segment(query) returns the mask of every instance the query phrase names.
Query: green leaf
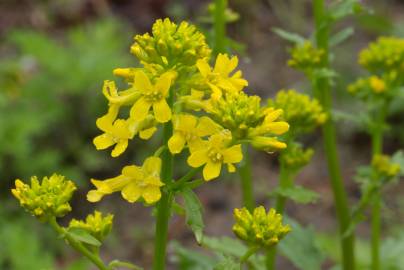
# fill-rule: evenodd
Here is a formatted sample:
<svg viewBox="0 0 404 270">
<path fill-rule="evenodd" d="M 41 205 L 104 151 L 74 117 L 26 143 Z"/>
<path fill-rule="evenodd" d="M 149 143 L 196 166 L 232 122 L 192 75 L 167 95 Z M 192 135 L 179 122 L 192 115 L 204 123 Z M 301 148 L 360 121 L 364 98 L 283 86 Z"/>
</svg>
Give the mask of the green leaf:
<svg viewBox="0 0 404 270">
<path fill-rule="evenodd" d="M 218 238 L 210 237 L 205 236 L 202 245 L 216 252 L 234 256 L 236 257 L 240 257 L 244 255 L 247 251 L 248 249 L 243 243 L 236 239 L 228 237 L 222 237 Z"/>
<path fill-rule="evenodd" d="M 362 12 L 364 8 L 362 6 L 359 2 L 358 0 L 345 0 L 343 1 L 338 1 L 334 2 L 335 4 L 330 6 L 329 11 L 329 18 L 334 21 L 336 21 L 348 16 Z"/>
<path fill-rule="evenodd" d="M 194 233 L 197 241 L 200 244 L 202 240 L 203 235 L 203 231 L 204 225 L 202 215 L 202 207 L 200 202 L 197 196 L 191 189 L 187 188 L 185 188 L 181 193 L 183 198 L 184 198 L 185 207 L 186 221 L 188 225 Z"/>
<path fill-rule="evenodd" d="M 298 44 L 302 44 L 304 43 L 306 39 L 298 34 L 285 31 L 285 30 L 278 28 L 272 28 L 272 31 L 282 38 L 293 43 Z"/>
<path fill-rule="evenodd" d="M 333 78 L 338 77 L 338 73 L 331 69 L 323 68 L 319 69 L 315 69 L 314 74 L 317 78 Z"/>
<path fill-rule="evenodd" d="M 229 256 L 225 256 L 225 258 L 216 265 L 213 269 L 216 270 L 240 270 L 241 268 L 240 263 L 234 259 L 235 258 Z"/>
<path fill-rule="evenodd" d="M 323 254 L 317 245 L 315 241 L 315 231 L 311 228 L 305 228 L 300 225 L 295 221 L 289 218 L 285 218 L 285 223 L 290 225 L 292 227 L 292 231 L 279 243 L 279 249 L 282 255 L 290 260 L 298 269 L 305 270 L 309 269 L 312 270 L 320 270 L 323 262 L 325 258 Z"/>
<path fill-rule="evenodd" d="M 296 185 L 292 187 L 279 187 L 275 189 L 272 193 L 285 197 L 294 201 L 297 203 L 305 204 L 312 203 L 316 202 L 319 198 L 320 197 L 319 193 L 313 191 L 305 188 L 301 186 L 296 186 Z"/>
<path fill-rule="evenodd" d="M 86 231 L 82 229 L 78 228 L 70 228 L 67 232 L 67 234 L 73 238 L 74 240 L 87 244 L 98 247 L 101 246 L 101 242 Z"/>
<path fill-rule="evenodd" d="M 404 176 L 404 152 L 401 150 L 400 150 L 395 153 L 394 154 L 391 159 L 392 163 L 395 163 L 399 164 L 400 168 L 400 172 L 399 174 L 400 176 Z"/>
<path fill-rule="evenodd" d="M 134 270 L 143 270 L 143 268 L 135 265 L 131 263 L 127 262 L 125 262 L 117 260 L 114 260 L 110 262 L 109 265 L 108 265 L 111 270 L 114 269 L 121 269 L 122 267 L 127 269 Z"/>
<path fill-rule="evenodd" d="M 331 37 L 329 43 L 330 41 L 330 46 L 332 47 L 336 46 L 340 44 L 350 37 L 354 34 L 354 29 L 353 27 L 349 27 L 342 30 Z"/>
<path fill-rule="evenodd" d="M 174 250 L 174 254 L 173 259 L 176 263 L 177 268 L 180 270 L 199 270 L 212 269 L 217 262 L 217 260 L 205 254 L 184 247 L 179 243 L 173 240 L 170 244 L 171 248 Z"/>
</svg>

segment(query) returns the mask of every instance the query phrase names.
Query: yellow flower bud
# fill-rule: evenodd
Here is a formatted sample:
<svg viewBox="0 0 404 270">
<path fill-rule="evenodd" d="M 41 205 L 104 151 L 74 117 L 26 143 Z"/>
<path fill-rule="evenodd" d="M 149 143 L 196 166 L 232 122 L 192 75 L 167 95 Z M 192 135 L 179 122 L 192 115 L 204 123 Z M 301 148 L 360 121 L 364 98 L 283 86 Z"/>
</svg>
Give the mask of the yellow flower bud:
<svg viewBox="0 0 404 270">
<path fill-rule="evenodd" d="M 112 228 L 113 219 L 113 215 L 109 214 L 104 217 L 101 212 L 95 211 L 94 213 L 87 216 L 85 221 L 81 220 L 72 219 L 69 224 L 69 228 L 76 228 L 83 229 L 96 238 L 101 241 L 109 234 Z"/>
</svg>

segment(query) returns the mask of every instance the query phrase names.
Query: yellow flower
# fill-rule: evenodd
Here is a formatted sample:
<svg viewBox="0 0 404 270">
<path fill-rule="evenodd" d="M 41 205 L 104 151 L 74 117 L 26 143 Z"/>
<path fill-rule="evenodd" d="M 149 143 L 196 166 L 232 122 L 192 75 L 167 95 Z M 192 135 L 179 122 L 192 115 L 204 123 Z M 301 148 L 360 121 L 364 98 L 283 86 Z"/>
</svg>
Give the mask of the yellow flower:
<svg viewBox="0 0 404 270">
<path fill-rule="evenodd" d="M 386 85 L 384 81 L 377 76 L 371 76 L 369 79 L 369 83 L 372 90 L 376 93 L 381 93 L 385 91 L 386 89 Z"/>
<path fill-rule="evenodd" d="M 91 190 L 87 195 L 87 199 L 91 202 L 96 202 L 102 199 L 103 196 L 109 194 L 120 191 L 124 199 L 132 203 L 140 199 L 141 197 L 149 204 L 155 203 L 160 199 L 161 195 L 160 187 L 165 184 L 160 181 L 161 159 L 157 157 L 148 157 L 145 161 L 142 167 L 133 165 L 123 167 L 121 175 L 103 181 L 92 179 L 90 180 L 95 186 L 97 190 Z"/>
<path fill-rule="evenodd" d="M 204 77 L 206 82 L 211 89 L 214 98 L 220 98 L 224 91 L 225 92 L 236 93 L 243 89 L 243 87 L 247 86 L 248 82 L 242 78 L 242 73 L 240 70 L 236 71 L 233 75 L 230 75 L 236 68 L 238 64 L 238 59 L 236 55 L 231 58 L 229 58 L 227 54 L 218 54 L 216 61 L 215 66 L 212 70 L 208 63 L 206 59 L 201 59 L 197 61 L 197 67 L 203 78 Z"/>
<path fill-rule="evenodd" d="M 206 181 L 208 181 L 218 177 L 220 175 L 222 164 L 227 164 L 229 172 L 235 172 L 235 167 L 232 163 L 237 163 L 241 161 L 243 156 L 242 155 L 241 144 L 230 146 L 229 145 L 231 141 L 231 136 L 224 131 L 222 132 L 211 136 L 208 141 L 203 144 L 201 148 L 197 149 L 189 156 L 187 161 L 190 166 L 196 168 L 205 165 L 203 169 L 203 176 Z"/>
<path fill-rule="evenodd" d="M 69 229 L 75 228 L 79 229 L 83 229 L 96 238 L 101 241 L 109 234 L 112 228 L 113 219 L 114 215 L 110 214 L 104 216 L 100 211 L 94 211 L 94 213 L 87 216 L 84 222 L 83 220 L 72 219 L 69 224 Z"/>
<path fill-rule="evenodd" d="M 300 70 L 304 72 L 311 72 L 315 69 L 320 67 L 325 54 L 324 50 L 315 48 L 313 44 L 309 41 L 305 41 L 303 44 L 299 44 L 291 49 L 291 58 L 288 62 L 288 65 L 293 68 Z"/>
<path fill-rule="evenodd" d="M 394 163 L 390 156 L 381 154 L 377 154 L 373 156 L 372 161 L 372 166 L 376 173 L 381 177 L 385 177 L 391 179 L 398 175 L 400 173 L 401 169 L 399 164 L 398 163 Z"/>
<path fill-rule="evenodd" d="M 146 118 L 151 107 L 153 107 L 154 116 L 157 122 L 163 123 L 168 122 L 171 118 L 171 110 L 167 103 L 166 98 L 169 94 L 169 90 L 173 79 L 173 72 L 167 72 L 163 74 L 159 77 L 153 86 L 147 75 L 143 71 L 139 71 L 136 73 L 134 85 L 135 89 L 141 93 L 141 96 L 135 103 L 132 107 L 130 113 L 131 118 L 136 121 L 140 121 Z"/>
<path fill-rule="evenodd" d="M 168 146 L 171 153 L 176 154 L 180 153 L 183 149 L 186 143 L 192 153 L 195 149 L 199 149 L 203 147 L 203 142 L 201 138 L 210 135 L 214 134 L 220 130 L 220 126 L 208 117 L 205 116 L 198 119 L 194 116 L 189 114 L 180 114 L 174 116 L 173 121 L 173 126 L 174 130 L 173 135 L 168 142 Z"/>
<path fill-rule="evenodd" d="M 282 215 L 277 213 L 275 209 L 270 209 L 268 214 L 263 206 L 258 206 L 252 213 L 245 208 L 234 210 L 234 217 L 236 222 L 233 227 L 233 231 L 240 239 L 245 241 L 249 244 L 265 248 L 271 247 L 275 245 L 287 234 L 291 231 L 290 225 L 282 225 Z"/>
<path fill-rule="evenodd" d="M 116 145 L 111 153 L 111 156 L 116 157 L 123 153 L 126 149 L 128 145 L 128 140 L 133 138 L 134 134 L 130 132 L 128 122 L 129 121 L 121 119 L 115 120 L 118 113 L 118 107 L 113 105 L 114 106 L 110 106 L 108 113 L 104 116 L 97 119 L 96 124 L 98 128 L 105 133 L 94 138 L 93 142 L 97 149 L 98 150 L 105 149 L 113 145 Z"/>
<path fill-rule="evenodd" d="M 69 202 L 76 188 L 76 187 L 72 181 L 68 180 L 62 175 L 53 174 L 52 176 L 43 178 L 41 183 L 36 176 L 31 177 L 31 185 L 26 184 L 18 179 L 15 182 L 15 189 L 11 190 L 12 194 L 19 200 L 21 206 L 33 215 L 40 219 L 42 221 L 46 221 L 50 218 L 55 217 L 62 217 L 72 210 Z"/>
<path fill-rule="evenodd" d="M 111 106 L 117 106 L 118 108 L 123 105 L 130 105 L 139 98 L 140 94 L 140 93 L 133 88 L 133 87 L 127 90 L 121 91 L 118 92 L 118 90 L 116 86 L 114 81 L 105 80 L 103 86 L 103 93 L 109 102 L 110 107 Z"/>
</svg>

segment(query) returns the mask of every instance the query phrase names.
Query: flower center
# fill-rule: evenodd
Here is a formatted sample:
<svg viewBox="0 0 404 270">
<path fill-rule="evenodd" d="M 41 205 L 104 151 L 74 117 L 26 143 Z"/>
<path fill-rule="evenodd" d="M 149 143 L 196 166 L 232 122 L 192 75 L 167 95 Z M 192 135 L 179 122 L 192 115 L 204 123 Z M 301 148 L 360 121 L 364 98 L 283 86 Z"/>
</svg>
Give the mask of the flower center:
<svg viewBox="0 0 404 270">
<path fill-rule="evenodd" d="M 145 99 L 149 102 L 156 102 L 162 99 L 163 97 L 161 92 L 157 91 L 152 91 L 154 92 L 151 92 L 144 94 Z"/>
<path fill-rule="evenodd" d="M 212 162 L 217 163 L 222 163 L 224 157 L 223 156 L 221 153 L 214 149 L 210 149 L 208 152 L 208 156 Z"/>
</svg>

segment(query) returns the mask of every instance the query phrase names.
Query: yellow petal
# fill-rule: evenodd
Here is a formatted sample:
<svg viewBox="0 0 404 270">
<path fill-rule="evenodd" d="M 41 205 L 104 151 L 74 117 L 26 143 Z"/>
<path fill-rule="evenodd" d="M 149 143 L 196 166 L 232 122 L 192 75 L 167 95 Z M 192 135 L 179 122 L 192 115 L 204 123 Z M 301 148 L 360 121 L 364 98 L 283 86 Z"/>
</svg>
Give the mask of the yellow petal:
<svg viewBox="0 0 404 270">
<path fill-rule="evenodd" d="M 280 135 L 284 133 L 289 130 L 289 124 L 285 122 L 273 122 L 265 125 L 268 131 L 276 135 Z"/>
<path fill-rule="evenodd" d="M 222 163 L 220 162 L 212 162 L 208 161 L 204 167 L 203 172 L 203 176 L 206 181 L 208 181 L 218 177 L 220 174 Z"/>
<path fill-rule="evenodd" d="M 128 184 L 131 180 L 131 179 L 122 175 L 119 175 L 119 176 L 107 179 L 102 181 L 94 179 L 91 179 L 92 184 L 98 189 L 98 191 L 103 193 L 104 194 L 110 194 L 117 191 L 122 190 L 122 188 Z"/>
<path fill-rule="evenodd" d="M 159 187 L 153 186 L 149 186 L 145 188 L 142 193 L 142 197 L 145 199 L 146 203 L 151 204 L 157 202 L 161 197 L 161 192 Z"/>
<path fill-rule="evenodd" d="M 158 78 L 158 79 L 155 86 L 155 89 L 163 95 L 163 97 L 166 97 L 169 91 L 171 84 L 172 78 L 172 74 L 168 72 L 167 72 L 163 74 Z"/>
<path fill-rule="evenodd" d="M 224 150 L 223 153 L 224 159 L 224 163 L 237 163 L 241 161 L 243 157 L 240 143 L 239 145 L 235 145 L 231 147 Z"/>
<path fill-rule="evenodd" d="M 178 119 L 176 125 L 175 129 L 183 131 L 188 132 L 192 131 L 195 127 L 197 122 L 197 118 L 195 116 L 188 114 L 181 114 L 176 118 Z"/>
<path fill-rule="evenodd" d="M 143 179 L 144 175 L 143 171 L 142 171 L 141 167 L 133 165 L 128 165 L 130 166 L 125 166 L 122 170 L 122 175 L 129 177 L 132 181 L 134 180 Z"/>
<path fill-rule="evenodd" d="M 146 92 L 151 90 L 152 88 L 152 86 L 148 77 L 143 71 L 138 71 L 137 73 L 136 71 L 134 85 L 136 89 L 142 92 Z"/>
<path fill-rule="evenodd" d="M 199 71 L 203 77 L 207 77 L 211 72 L 211 69 L 209 65 L 206 60 L 202 59 L 199 59 L 196 64 L 197 67 Z"/>
<path fill-rule="evenodd" d="M 108 112 L 107 114 L 101 117 L 96 120 L 96 124 L 99 129 L 105 132 L 105 131 L 109 130 L 112 126 L 112 124 L 116 118 L 118 114 L 120 106 L 115 104 L 114 104 L 109 107 Z"/>
<path fill-rule="evenodd" d="M 197 129 L 196 131 L 198 136 L 202 137 L 214 134 L 220 131 L 220 126 L 213 121 L 213 120 L 206 116 L 204 116 L 200 118 L 198 124 L 196 128 Z"/>
<path fill-rule="evenodd" d="M 161 159 L 158 157 L 150 156 L 152 157 L 148 157 L 144 162 L 142 168 L 144 172 L 149 175 L 159 176 L 160 175 L 161 167 Z"/>
<path fill-rule="evenodd" d="M 144 120 L 147 117 L 150 107 L 153 105 L 147 101 L 144 97 L 140 97 L 132 107 L 130 111 L 130 115 L 133 120 L 136 121 L 140 121 Z"/>
<path fill-rule="evenodd" d="M 122 154 L 126 149 L 128 145 L 128 140 L 119 140 L 119 141 L 116 145 L 111 153 L 112 158 L 113 157 L 116 157 Z"/>
<path fill-rule="evenodd" d="M 177 154 L 181 152 L 184 147 L 185 143 L 185 139 L 183 135 L 179 132 L 174 132 L 173 136 L 169 139 L 168 143 L 168 147 L 171 153 L 173 154 Z"/>
<path fill-rule="evenodd" d="M 155 103 L 153 103 L 153 107 L 154 115 L 157 121 L 158 122 L 163 123 L 168 122 L 171 118 L 171 110 L 167 103 L 165 99 L 163 99 Z"/>
<path fill-rule="evenodd" d="M 207 151 L 206 149 L 202 149 L 194 152 L 188 157 L 187 162 L 191 167 L 197 168 L 201 166 L 207 162 L 208 160 Z"/>
<path fill-rule="evenodd" d="M 97 150 L 100 150 L 105 149 L 115 144 L 115 143 L 111 135 L 105 133 L 103 134 L 98 136 L 93 139 L 93 143 L 96 147 Z"/>
<path fill-rule="evenodd" d="M 121 194 L 124 199 L 131 203 L 135 202 L 136 201 L 140 198 L 142 191 L 140 187 L 134 183 L 132 183 L 127 185 L 122 189 L 122 190 Z"/>
<path fill-rule="evenodd" d="M 146 130 L 141 130 L 139 133 L 139 137 L 142 139 L 146 140 L 150 139 L 157 130 L 156 126 L 151 128 L 145 129 Z"/>
<path fill-rule="evenodd" d="M 236 171 L 236 167 L 232 164 L 231 163 L 227 163 L 228 171 L 230 173 L 232 173 Z"/>
<path fill-rule="evenodd" d="M 160 187 L 165 185 L 164 184 L 163 181 L 162 183 L 159 177 L 153 176 L 149 176 L 144 179 L 144 182 L 148 184 L 148 185 Z"/>
<path fill-rule="evenodd" d="M 188 140 L 189 151 L 192 153 L 200 149 L 204 149 L 202 148 L 207 147 L 207 143 L 200 138 L 198 137 L 196 137 L 191 140 Z"/>
<path fill-rule="evenodd" d="M 217 57 L 215 63 L 214 69 L 213 71 L 214 73 L 218 73 L 223 76 L 227 76 L 228 74 L 227 70 L 227 66 L 229 62 L 229 58 L 228 58 L 227 54 L 225 54 L 220 53 Z"/>
<path fill-rule="evenodd" d="M 268 111 L 269 111 L 264 120 L 264 122 L 268 123 L 271 122 L 272 122 L 278 118 L 283 114 L 283 110 L 282 109 L 278 109 L 274 110 L 271 108 L 269 108 Z"/>
<path fill-rule="evenodd" d="M 100 201 L 105 194 L 100 192 L 97 190 L 90 190 L 87 194 L 87 200 L 90 202 L 96 202 Z"/>
</svg>

